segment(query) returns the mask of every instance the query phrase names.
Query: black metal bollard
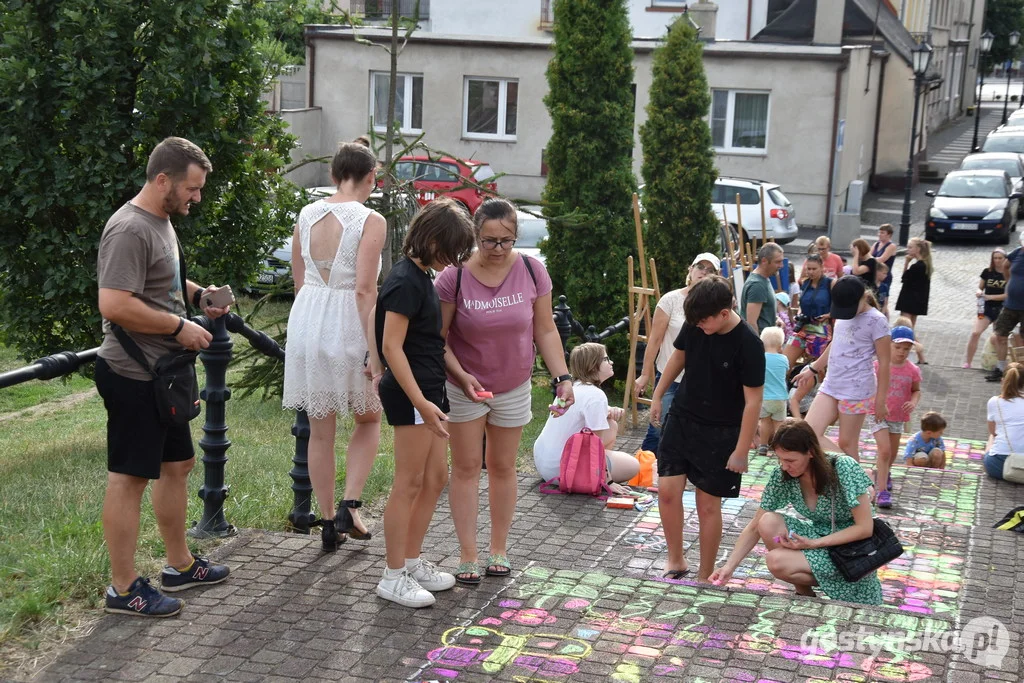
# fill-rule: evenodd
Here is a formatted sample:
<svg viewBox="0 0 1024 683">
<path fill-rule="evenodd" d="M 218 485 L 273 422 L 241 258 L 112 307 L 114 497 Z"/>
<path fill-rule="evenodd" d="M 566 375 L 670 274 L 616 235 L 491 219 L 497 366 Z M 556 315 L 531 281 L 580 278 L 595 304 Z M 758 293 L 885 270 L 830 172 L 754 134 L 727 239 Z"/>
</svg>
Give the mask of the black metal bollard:
<svg viewBox="0 0 1024 683">
<path fill-rule="evenodd" d="M 553 316 L 556 328 L 561 340 L 564 353 L 567 361 L 569 356 L 568 345 L 568 340 L 572 332 L 572 315 L 571 310 L 567 303 L 567 297 L 564 295 L 560 295 L 557 303 L 553 309 Z"/>
<path fill-rule="evenodd" d="M 225 404 L 230 397 L 230 391 L 226 385 L 226 371 L 232 357 L 233 343 L 226 329 L 226 320 L 223 316 L 212 321 L 202 317 L 194 320 L 211 331 L 213 338 L 208 348 L 199 353 L 206 372 L 206 385 L 201 393 L 205 406 L 204 436 L 198 442 L 203 451 L 204 481 L 197 495 L 204 501 L 203 516 L 187 533 L 194 538 L 226 537 L 237 533 L 235 527 L 227 522 L 224 515 L 224 504 L 230 488 L 225 483 L 226 450 L 232 445 L 226 437 Z"/>
<path fill-rule="evenodd" d="M 296 421 L 292 429 L 292 433 L 296 440 L 295 454 L 292 460 L 294 467 L 290 470 L 289 475 L 293 481 L 292 487 L 293 493 L 293 507 L 288 517 L 290 528 L 294 531 L 301 533 L 309 533 L 310 526 L 316 519 L 311 510 L 312 487 L 308 467 L 308 444 L 310 433 L 310 426 L 307 413 L 301 410 L 296 412 Z"/>
</svg>

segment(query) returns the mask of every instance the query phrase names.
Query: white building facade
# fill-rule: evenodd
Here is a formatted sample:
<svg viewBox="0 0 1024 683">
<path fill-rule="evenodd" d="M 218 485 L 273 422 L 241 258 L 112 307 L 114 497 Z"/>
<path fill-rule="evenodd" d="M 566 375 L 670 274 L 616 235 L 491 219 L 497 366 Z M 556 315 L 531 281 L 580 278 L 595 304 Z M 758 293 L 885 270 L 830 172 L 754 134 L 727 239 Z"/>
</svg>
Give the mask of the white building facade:
<svg viewBox="0 0 1024 683">
<path fill-rule="evenodd" d="M 843 45 L 843 14 L 827 11 L 843 0 L 806 0 L 820 8 L 810 45 L 745 40 L 765 27 L 754 14 L 767 8 L 768 0 L 729 1 L 730 12 L 706 3 L 690 4 L 690 15 L 702 23 L 702 37 L 715 37 L 704 45 L 704 62 L 713 101 L 709 117 L 719 174 L 777 181 L 795 206 L 800 224 L 828 225 L 833 214 L 844 209 L 847 188 L 854 179 L 869 182 L 876 174 L 899 173 L 906 165 L 912 102 L 908 56 L 889 52 L 881 41 L 868 45 Z M 501 194 L 534 202 L 540 198 L 547 177 L 543 154 L 551 134 L 551 121 L 543 101 L 547 91 L 546 69 L 552 53 L 548 2 L 481 0 L 470 15 L 449 0 L 431 0 L 420 29 L 411 36 L 399 60 L 397 115 L 404 135 L 422 135 L 428 147 L 458 156 L 486 162 L 505 175 L 497 181 Z M 352 30 L 310 25 L 307 29 L 307 107 L 283 113 L 302 142 L 294 157 L 330 156 L 338 143 L 365 134 L 386 108 L 389 56 L 385 51 L 356 41 Z M 659 36 L 684 7 L 680 2 L 648 0 L 631 4 L 630 18 L 634 28 L 635 146 L 632 160 L 639 179 L 643 155 L 638 131 L 646 117 L 652 57 Z M 328 183 L 326 166 L 309 163 L 292 176 L 306 187 Z M 378 29 L 359 29 L 360 37 L 385 42 L 391 32 Z M 721 34 L 739 37 L 726 41 Z"/>
</svg>

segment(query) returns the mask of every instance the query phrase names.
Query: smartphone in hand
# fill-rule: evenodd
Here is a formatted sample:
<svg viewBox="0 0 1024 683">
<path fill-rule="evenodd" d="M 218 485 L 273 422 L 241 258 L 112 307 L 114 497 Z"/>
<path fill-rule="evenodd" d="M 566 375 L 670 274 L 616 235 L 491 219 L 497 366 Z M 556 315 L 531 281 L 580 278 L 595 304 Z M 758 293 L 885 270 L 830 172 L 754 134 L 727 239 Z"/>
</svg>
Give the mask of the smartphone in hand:
<svg viewBox="0 0 1024 683">
<path fill-rule="evenodd" d="M 234 304 L 235 300 L 230 285 L 225 285 L 212 292 L 203 294 L 201 301 L 203 308 L 223 308 Z"/>
</svg>

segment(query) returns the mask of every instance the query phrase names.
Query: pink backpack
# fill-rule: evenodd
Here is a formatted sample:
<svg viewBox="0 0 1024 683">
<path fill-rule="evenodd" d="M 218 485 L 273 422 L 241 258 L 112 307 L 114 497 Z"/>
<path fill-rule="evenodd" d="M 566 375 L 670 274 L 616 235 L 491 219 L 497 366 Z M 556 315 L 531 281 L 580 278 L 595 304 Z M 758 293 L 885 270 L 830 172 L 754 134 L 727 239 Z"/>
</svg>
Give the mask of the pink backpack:
<svg viewBox="0 0 1024 683">
<path fill-rule="evenodd" d="M 586 427 L 567 440 L 562 452 L 559 477 L 552 479 L 541 486 L 541 491 L 545 493 L 579 493 L 602 497 L 607 489 L 607 467 L 604 447 L 600 437 Z"/>
</svg>

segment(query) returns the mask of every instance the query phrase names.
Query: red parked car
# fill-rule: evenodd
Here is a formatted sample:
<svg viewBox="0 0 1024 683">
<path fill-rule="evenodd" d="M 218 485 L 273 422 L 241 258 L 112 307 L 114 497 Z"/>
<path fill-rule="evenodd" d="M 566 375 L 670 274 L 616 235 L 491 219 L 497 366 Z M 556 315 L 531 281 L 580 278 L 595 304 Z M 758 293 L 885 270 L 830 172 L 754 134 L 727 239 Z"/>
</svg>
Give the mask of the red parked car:
<svg viewBox="0 0 1024 683">
<path fill-rule="evenodd" d="M 464 205 L 471 215 L 487 197 L 497 193 L 497 182 L 487 182 L 496 175 L 488 163 L 472 160 L 461 160 L 450 157 L 431 158 L 427 156 L 410 156 L 401 157 L 395 165 L 397 178 L 404 181 L 412 180 L 417 199 L 421 206 L 440 196 L 449 196 Z M 466 185 L 467 179 L 485 189 Z"/>
</svg>

